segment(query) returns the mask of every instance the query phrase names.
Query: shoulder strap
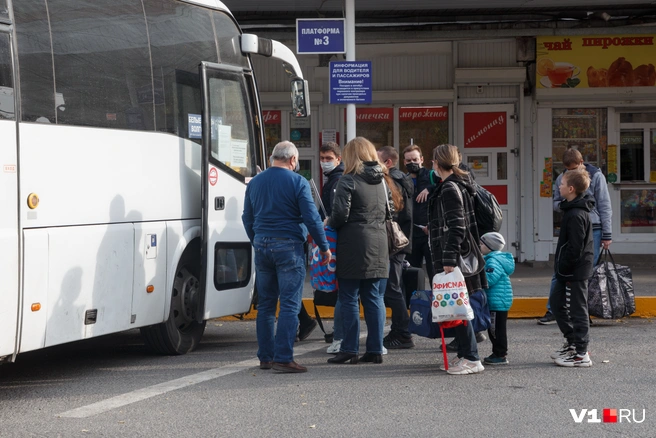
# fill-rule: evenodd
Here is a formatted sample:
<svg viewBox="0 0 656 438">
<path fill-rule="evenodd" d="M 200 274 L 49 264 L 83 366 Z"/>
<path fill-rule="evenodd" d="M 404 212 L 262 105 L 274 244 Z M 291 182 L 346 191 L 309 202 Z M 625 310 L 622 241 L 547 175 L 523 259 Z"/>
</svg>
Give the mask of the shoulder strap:
<svg viewBox="0 0 656 438">
<path fill-rule="evenodd" d="M 384 195 L 386 202 L 386 216 L 387 220 L 392 220 L 393 218 L 391 214 L 391 210 L 388 197 L 388 191 L 387 186 L 384 175 L 383 177 L 382 182 L 384 190 Z"/>
</svg>

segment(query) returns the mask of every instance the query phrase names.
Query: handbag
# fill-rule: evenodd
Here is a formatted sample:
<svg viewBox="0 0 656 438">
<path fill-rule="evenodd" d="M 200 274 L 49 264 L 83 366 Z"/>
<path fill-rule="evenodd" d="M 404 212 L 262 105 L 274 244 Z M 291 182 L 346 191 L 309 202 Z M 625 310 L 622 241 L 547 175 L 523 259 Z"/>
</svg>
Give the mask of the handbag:
<svg viewBox="0 0 656 438">
<path fill-rule="evenodd" d="M 600 255 L 598 263 L 595 267 L 588 286 L 588 303 L 589 315 L 605 319 L 614 319 L 628 316 L 635 312 L 635 298 L 631 272 L 630 267 L 616 264 L 609 250 L 604 249 Z"/>
<path fill-rule="evenodd" d="M 404 249 L 410 242 L 403 232 L 397 222 L 392 219 L 391 211 L 387 194 L 387 185 L 383 178 L 383 186 L 385 190 L 385 196 L 387 208 L 386 213 L 386 225 L 389 255 L 395 254 Z"/>
<path fill-rule="evenodd" d="M 466 210 L 464 213 L 466 233 L 463 242 L 461 245 L 461 251 L 458 255 L 457 260 L 458 266 L 465 277 L 470 277 L 478 274 L 485 268 L 485 261 L 479 247 L 470 231 L 470 225 L 467 212 Z M 456 183 L 456 190 L 462 202 L 464 211 L 465 206 L 462 193 Z M 449 230 L 448 229 L 445 223 L 445 230 Z M 465 249 L 464 253 L 462 252 L 463 248 Z M 444 204 L 442 209 L 444 212 Z"/>
<path fill-rule="evenodd" d="M 463 320 L 469 321 L 474 319 L 474 313 L 471 306 L 468 292 L 464 277 L 459 267 L 455 267 L 451 273 L 444 272 L 436 274 L 433 278 L 432 291 L 433 295 L 432 310 L 432 321 L 439 323 L 450 321 Z"/>
</svg>

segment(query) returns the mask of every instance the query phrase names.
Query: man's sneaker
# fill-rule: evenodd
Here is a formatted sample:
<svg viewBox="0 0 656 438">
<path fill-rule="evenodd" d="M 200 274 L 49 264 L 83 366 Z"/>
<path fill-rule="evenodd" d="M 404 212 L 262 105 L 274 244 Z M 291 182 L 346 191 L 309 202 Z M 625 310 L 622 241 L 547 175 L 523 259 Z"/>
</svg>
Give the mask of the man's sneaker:
<svg viewBox="0 0 656 438">
<path fill-rule="evenodd" d="M 506 357 L 500 357 L 494 354 L 491 355 L 483 359 L 483 363 L 487 365 L 507 365 L 509 362 Z"/>
<path fill-rule="evenodd" d="M 471 361 L 463 358 L 454 366 L 450 366 L 446 373 L 453 375 L 460 375 L 473 374 L 481 372 L 484 370 L 484 366 L 482 365 L 481 361 Z"/>
<path fill-rule="evenodd" d="M 555 316 L 549 311 L 547 311 L 543 317 L 539 319 L 538 320 L 538 324 L 541 325 L 551 325 L 556 323 Z"/>
<path fill-rule="evenodd" d="M 555 360 L 561 358 L 566 357 L 572 354 L 572 353 L 576 353 L 576 349 L 574 345 L 569 343 L 570 342 L 565 342 L 562 348 L 558 350 L 551 354 L 551 359 Z"/>
<path fill-rule="evenodd" d="M 456 339 L 454 338 L 451 342 L 446 344 L 446 348 L 447 352 L 457 352 L 458 350 L 458 345 Z M 440 344 L 439 349 L 439 351 L 442 352 L 442 347 Z"/>
<path fill-rule="evenodd" d="M 574 352 L 568 356 L 559 358 L 555 360 L 555 364 L 559 366 L 568 367 L 592 367 L 592 362 L 589 356 L 588 352 L 582 355 Z"/>
<path fill-rule="evenodd" d="M 383 346 L 389 349 L 409 349 L 416 347 L 411 337 L 405 337 L 392 332 L 391 331 L 388 335 L 383 338 Z"/>
<path fill-rule="evenodd" d="M 339 353 L 342 341 L 343 340 L 333 340 L 332 344 L 327 348 L 327 353 L 330 354 L 335 354 Z"/>
<path fill-rule="evenodd" d="M 456 356 L 455 356 L 448 362 L 449 368 L 450 370 L 453 366 L 454 367 L 459 364 L 460 361 L 465 359 L 463 359 Z M 443 363 L 439 368 L 442 371 L 446 371 L 446 367 Z"/>
<path fill-rule="evenodd" d="M 386 349 L 383 345 L 382 352 L 382 354 L 385 355 L 389 354 L 388 353 L 387 347 Z"/>
</svg>

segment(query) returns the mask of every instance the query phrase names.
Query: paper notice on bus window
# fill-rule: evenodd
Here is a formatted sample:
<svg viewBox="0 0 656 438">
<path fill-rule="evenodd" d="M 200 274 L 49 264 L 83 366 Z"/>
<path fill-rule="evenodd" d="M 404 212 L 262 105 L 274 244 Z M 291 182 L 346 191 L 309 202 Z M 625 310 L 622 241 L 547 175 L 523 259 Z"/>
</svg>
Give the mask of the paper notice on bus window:
<svg viewBox="0 0 656 438">
<path fill-rule="evenodd" d="M 247 167 L 247 148 L 248 144 L 247 140 L 232 139 L 232 157 L 231 166 L 236 167 Z"/>
<path fill-rule="evenodd" d="M 232 161 L 231 136 L 231 126 L 222 125 L 218 125 L 218 156 L 217 158 L 222 162 L 230 166 Z"/>
</svg>

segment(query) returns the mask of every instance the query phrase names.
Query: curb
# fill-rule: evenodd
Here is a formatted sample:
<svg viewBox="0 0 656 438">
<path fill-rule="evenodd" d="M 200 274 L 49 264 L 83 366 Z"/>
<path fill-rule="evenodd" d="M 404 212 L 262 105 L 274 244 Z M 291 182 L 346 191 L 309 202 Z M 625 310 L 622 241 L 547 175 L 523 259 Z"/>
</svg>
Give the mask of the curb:
<svg viewBox="0 0 656 438">
<path fill-rule="evenodd" d="M 545 314 L 547 301 L 546 297 L 535 298 L 531 297 L 519 297 L 513 299 L 513 304 L 508 315 L 508 319 L 531 318 L 540 318 Z M 656 317 L 656 296 L 643 296 L 635 298 L 636 306 L 636 312 L 630 317 L 648 318 L 652 318 Z M 325 306 L 317 306 L 321 318 L 330 319 L 334 318 L 334 308 Z M 303 304 L 310 315 L 315 316 L 313 298 L 303 298 Z M 258 311 L 252 310 L 248 313 L 243 315 L 241 319 L 248 320 L 254 320 Z M 391 318 L 391 311 L 388 307 L 386 310 L 387 318 Z M 221 319 L 232 320 L 232 316 L 220 318 Z M 360 312 L 361 319 L 363 316 L 363 312 L 361 307 Z"/>
</svg>

